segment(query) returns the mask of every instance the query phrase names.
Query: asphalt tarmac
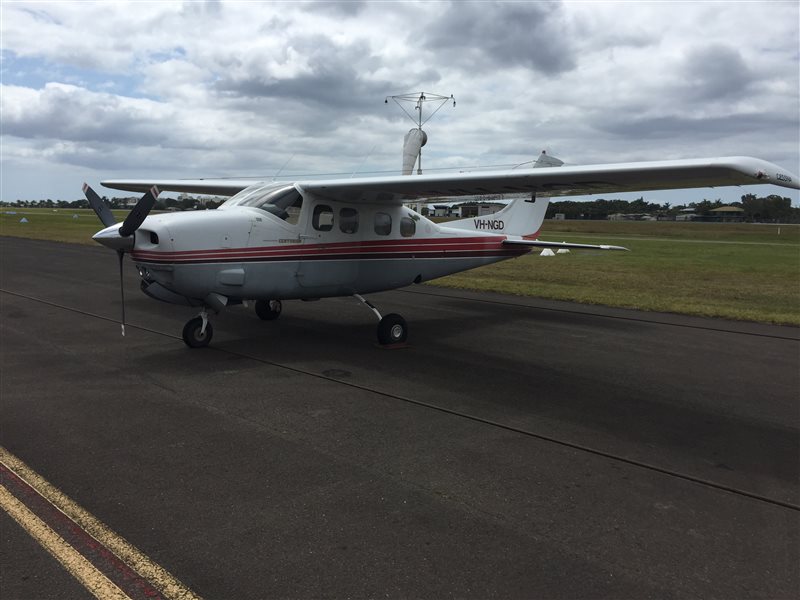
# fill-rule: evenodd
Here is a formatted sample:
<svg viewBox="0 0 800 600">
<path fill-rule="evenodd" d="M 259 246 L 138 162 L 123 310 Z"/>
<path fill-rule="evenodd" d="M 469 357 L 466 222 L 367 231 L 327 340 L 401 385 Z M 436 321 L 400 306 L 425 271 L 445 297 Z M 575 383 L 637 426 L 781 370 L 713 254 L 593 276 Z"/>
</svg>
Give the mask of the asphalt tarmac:
<svg viewBox="0 0 800 600">
<path fill-rule="evenodd" d="M 151 301 L 138 291 L 135 269 L 126 263 L 128 336 L 120 337 L 116 255 L 99 248 L 0 237 L 1 445 L 201 596 L 208 598 L 795 598 L 800 587 L 800 339 L 799 329 L 622 310 L 420 286 L 369 296 L 384 313 L 399 312 L 409 321 L 409 347 L 389 350 L 375 346 L 375 317 L 353 298 L 286 303 L 280 320 L 261 323 L 250 308 L 234 307 L 213 318 L 215 335 L 210 349 L 187 350 L 179 335 L 194 310 Z M 92 596 L 1 510 L 2 599 Z"/>
</svg>

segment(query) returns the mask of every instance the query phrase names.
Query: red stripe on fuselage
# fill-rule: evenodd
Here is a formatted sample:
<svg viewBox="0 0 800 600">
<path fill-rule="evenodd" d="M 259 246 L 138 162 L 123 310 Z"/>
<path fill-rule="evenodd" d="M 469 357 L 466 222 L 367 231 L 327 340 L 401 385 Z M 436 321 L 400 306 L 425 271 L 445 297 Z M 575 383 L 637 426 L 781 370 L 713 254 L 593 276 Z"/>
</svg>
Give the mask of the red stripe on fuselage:
<svg viewBox="0 0 800 600">
<path fill-rule="evenodd" d="M 283 246 L 270 246 L 250 248 L 225 248 L 171 252 L 139 250 L 132 252 L 133 259 L 139 262 L 180 263 L 286 260 L 311 259 L 316 260 L 332 260 L 398 258 L 417 257 L 421 258 L 479 256 L 487 255 L 510 256 L 524 254 L 528 249 L 509 248 L 502 245 L 505 236 L 492 237 L 431 239 L 417 240 L 389 240 L 367 241 L 321 244 L 294 244 Z"/>
</svg>

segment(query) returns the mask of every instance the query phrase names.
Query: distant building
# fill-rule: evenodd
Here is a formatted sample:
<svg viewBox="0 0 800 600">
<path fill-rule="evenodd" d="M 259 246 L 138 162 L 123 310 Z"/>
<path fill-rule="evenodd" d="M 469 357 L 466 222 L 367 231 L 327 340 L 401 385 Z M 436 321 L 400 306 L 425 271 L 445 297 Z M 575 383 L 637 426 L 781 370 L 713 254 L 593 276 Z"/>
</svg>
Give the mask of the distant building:
<svg viewBox="0 0 800 600">
<path fill-rule="evenodd" d="M 647 213 L 617 213 L 615 214 L 608 215 L 607 219 L 614 221 L 654 221 L 658 218 L 654 216 Z"/>
<path fill-rule="evenodd" d="M 493 214 L 506 207 L 502 204 L 477 204 L 473 203 L 471 204 L 463 204 L 459 205 L 461 209 L 461 217 L 468 218 Z"/>
<path fill-rule="evenodd" d="M 724 206 L 719 208 L 713 209 L 710 211 L 715 218 L 714 220 L 718 220 L 722 222 L 740 222 L 744 221 L 744 209 L 739 207 L 731 206 Z"/>
<path fill-rule="evenodd" d="M 679 214 L 675 216 L 675 221 L 691 221 L 714 222 L 744 222 L 744 209 L 733 206 L 723 206 L 715 209 L 711 209 L 707 214 L 696 214 L 693 208 L 682 209 Z"/>
</svg>

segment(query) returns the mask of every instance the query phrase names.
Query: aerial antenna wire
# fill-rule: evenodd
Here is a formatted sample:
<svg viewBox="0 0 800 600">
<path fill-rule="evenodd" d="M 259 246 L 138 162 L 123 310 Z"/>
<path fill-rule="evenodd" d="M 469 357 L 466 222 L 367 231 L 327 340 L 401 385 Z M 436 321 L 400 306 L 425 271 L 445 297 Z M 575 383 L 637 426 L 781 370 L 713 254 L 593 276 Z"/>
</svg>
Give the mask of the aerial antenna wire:
<svg viewBox="0 0 800 600">
<path fill-rule="evenodd" d="M 372 146 L 372 147 L 361 162 L 353 172 L 351 173 L 350 178 L 353 178 L 358 171 L 362 168 L 364 164 L 369 158 L 371 156 L 377 145 L 377 144 Z"/>
<path fill-rule="evenodd" d="M 275 175 L 271 176 L 273 181 L 276 179 L 289 163 L 296 155 L 296 153 L 295 153 L 290 156 L 290 157 L 283 165 L 278 171 Z"/>
</svg>

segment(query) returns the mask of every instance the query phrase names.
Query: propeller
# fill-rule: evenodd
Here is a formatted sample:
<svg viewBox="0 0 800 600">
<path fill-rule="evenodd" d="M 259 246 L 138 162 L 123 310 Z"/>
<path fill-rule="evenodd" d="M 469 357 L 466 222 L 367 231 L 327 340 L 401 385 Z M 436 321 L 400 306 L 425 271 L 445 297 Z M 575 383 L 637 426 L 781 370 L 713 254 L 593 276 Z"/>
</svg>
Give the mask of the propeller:
<svg viewBox="0 0 800 600">
<path fill-rule="evenodd" d="M 141 225 L 153 207 L 160 192 L 156 186 L 151 187 L 137 203 L 123 222 L 117 229 L 111 229 L 116 222 L 109 208 L 92 188 L 84 182 L 83 189 L 84 193 L 90 205 L 100 220 L 107 228 L 92 237 L 100 243 L 115 250 L 118 256 L 122 315 L 121 324 L 121 334 L 125 337 L 125 300 L 124 293 L 123 260 L 126 249 L 133 249 L 135 242 L 135 233 Z"/>
<path fill-rule="evenodd" d="M 159 189 L 153 185 L 137 203 L 123 222 L 119 230 L 119 234 L 124 238 L 134 233 L 141 225 L 151 210 L 159 194 Z"/>
<path fill-rule="evenodd" d="M 109 208 L 102 200 L 99 196 L 88 184 L 84 183 L 83 186 L 83 191 L 91 207 L 103 224 L 107 227 L 115 224 L 115 220 Z"/>
</svg>

